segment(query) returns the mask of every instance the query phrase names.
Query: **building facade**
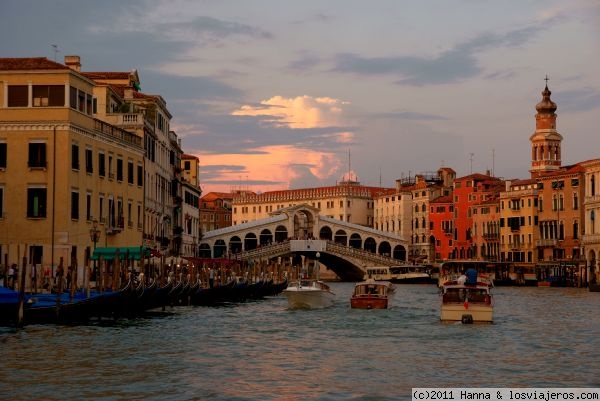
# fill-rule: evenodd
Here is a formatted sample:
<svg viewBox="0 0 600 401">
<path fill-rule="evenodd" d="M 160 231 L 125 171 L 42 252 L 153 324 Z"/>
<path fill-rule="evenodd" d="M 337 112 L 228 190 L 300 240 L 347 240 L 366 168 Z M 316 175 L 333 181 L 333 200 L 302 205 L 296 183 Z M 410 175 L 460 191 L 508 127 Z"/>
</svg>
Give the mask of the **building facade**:
<svg viewBox="0 0 600 401">
<path fill-rule="evenodd" d="M 585 258 L 587 269 L 587 275 L 589 283 L 598 283 L 600 280 L 600 267 L 598 263 L 600 252 L 600 158 L 588 161 L 582 162 L 581 165 L 585 170 L 585 176 L 584 180 L 585 184 L 584 211 L 584 224 L 585 230 L 582 236 L 582 253 Z"/>
<path fill-rule="evenodd" d="M 2 263 L 21 265 L 22 256 L 27 256 L 30 265 L 35 267 L 38 274 L 50 275 L 62 260 L 64 265 L 83 266 L 95 246 L 142 246 L 143 194 L 143 144 L 140 137 L 96 118 L 94 96 L 94 81 L 67 66 L 41 58 L 0 59 L 0 196 L 2 200 L 0 219 Z M 99 237 L 91 236 L 91 230 L 99 230 Z"/>
<path fill-rule="evenodd" d="M 363 186 L 358 182 L 348 180 L 341 182 L 335 186 L 279 191 L 272 191 L 259 194 L 247 191 L 240 191 L 234 195 L 233 201 L 232 224 L 236 225 L 268 217 L 271 213 L 281 209 L 302 204 L 307 204 L 318 209 L 322 215 L 339 220 L 372 228 L 374 224 L 374 199 L 391 188 L 383 188 Z"/>
</svg>

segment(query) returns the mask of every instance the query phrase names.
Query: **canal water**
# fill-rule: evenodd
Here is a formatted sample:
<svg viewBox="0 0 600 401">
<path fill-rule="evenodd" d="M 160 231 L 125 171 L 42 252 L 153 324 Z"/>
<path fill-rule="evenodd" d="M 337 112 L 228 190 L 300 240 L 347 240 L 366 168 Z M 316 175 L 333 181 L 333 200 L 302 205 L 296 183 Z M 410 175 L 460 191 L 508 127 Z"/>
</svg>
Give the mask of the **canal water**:
<svg viewBox="0 0 600 401">
<path fill-rule="evenodd" d="M 439 296 L 434 285 L 399 285 L 391 310 L 353 310 L 348 306 L 353 283 L 331 283 L 337 302 L 332 308 L 321 310 L 288 310 L 285 297 L 221 307 L 178 307 L 168 313 L 132 320 L 69 327 L 53 326 L 29 326 L 24 329 L 0 328 L 0 398 L 4 400 L 206 400 L 410 400 L 410 388 L 418 387 L 600 387 L 600 294 L 572 288 L 494 288 L 495 323 L 491 325 L 444 324 L 439 322 Z"/>
</svg>

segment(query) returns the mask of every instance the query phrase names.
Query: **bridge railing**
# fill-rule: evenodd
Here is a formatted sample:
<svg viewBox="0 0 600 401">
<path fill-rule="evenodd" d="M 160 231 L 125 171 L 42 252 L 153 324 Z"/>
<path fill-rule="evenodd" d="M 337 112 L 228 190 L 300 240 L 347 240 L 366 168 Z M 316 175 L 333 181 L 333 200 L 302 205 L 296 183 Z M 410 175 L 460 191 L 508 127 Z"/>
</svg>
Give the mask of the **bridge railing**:
<svg viewBox="0 0 600 401">
<path fill-rule="evenodd" d="M 351 247 L 340 244 L 333 241 L 326 241 L 326 251 L 341 257 L 350 257 L 365 262 L 382 265 L 391 265 L 396 264 L 400 261 L 391 257 L 377 254 L 361 249 Z M 238 260 L 247 260 L 276 257 L 287 254 L 291 252 L 291 242 L 288 240 L 268 245 L 262 245 L 258 248 L 240 252 L 233 257 Z"/>
<path fill-rule="evenodd" d="M 346 256 L 351 257 L 357 259 L 369 261 L 371 263 L 385 265 L 390 265 L 397 264 L 399 261 L 396 259 L 386 256 L 373 253 L 362 249 L 350 247 L 331 241 L 327 241 L 327 251 L 334 253 L 340 256 Z"/>
<path fill-rule="evenodd" d="M 270 257 L 279 256 L 290 252 L 290 241 L 288 240 L 282 241 L 284 242 L 273 243 L 269 245 L 262 245 L 258 248 L 253 249 L 245 251 L 235 254 L 234 258 L 238 260 L 246 260 L 259 259 L 263 257 Z"/>
</svg>

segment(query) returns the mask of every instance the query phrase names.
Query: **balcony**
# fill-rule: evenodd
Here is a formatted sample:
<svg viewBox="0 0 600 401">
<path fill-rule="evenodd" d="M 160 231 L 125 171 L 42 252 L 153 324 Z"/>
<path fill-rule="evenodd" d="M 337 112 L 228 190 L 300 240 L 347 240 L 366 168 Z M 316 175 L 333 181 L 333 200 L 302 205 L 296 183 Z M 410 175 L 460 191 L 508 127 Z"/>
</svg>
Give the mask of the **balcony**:
<svg viewBox="0 0 600 401">
<path fill-rule="evenodd" d="M 582 245 L 587 245 L 600 244 L 600 234 L 584 234 L 582 240 Z"/>
<path fill-rule="evenodd" d="M 536 246 L 539 247 L 555 247 L 557 244 L 557 240 L 555 239 L 541 239 L 536 241 Z"/>
<path fill-rule="evenodd" d="M 594 196 L 585 196 L 585 198 L 584 200 L 585 204 L 600 203 L 600 195 L 596 195 Z"/>
<path fill-rule="evenodd" d="M 483 239 L 488 241 L 492 241 L 496 240 L 496 242 L 499 238 L 499 234 L 497 233 L 485 233 L 487 234 L 483 234 Z"/>
</svg>

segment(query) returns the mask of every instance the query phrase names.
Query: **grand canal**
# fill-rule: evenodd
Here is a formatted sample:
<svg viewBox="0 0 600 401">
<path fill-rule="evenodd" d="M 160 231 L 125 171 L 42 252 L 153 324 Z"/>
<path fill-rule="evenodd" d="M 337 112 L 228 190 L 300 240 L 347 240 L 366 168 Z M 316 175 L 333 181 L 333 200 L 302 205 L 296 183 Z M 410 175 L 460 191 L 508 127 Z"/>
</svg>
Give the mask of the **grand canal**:
<svg viewBox="0 0 600 401">
<path fill-rule="evenodd" d="M 387 310 L 353 310 L 349 308 L 349 298 L 353 287 L 352 283 L 331 283 L 338 300 L 332 309 L 291 311 L 282 297 L 224 307 L 179 307 L 168 313 L 139 319 L 71 327 L 49 326 L 29 326 L 24 329 L 0 328 L 0 395 L 5 400 L 396 400 L 410 399 L 411 387 L 600 387 L 600 294 L 572 288 L 495 288 L 495 323 L 491 325 L 443 324 L 439 322 L 439 296 L 434 285 L 402 285 L 398 287 L 392 308 Z"/>
</svg>

